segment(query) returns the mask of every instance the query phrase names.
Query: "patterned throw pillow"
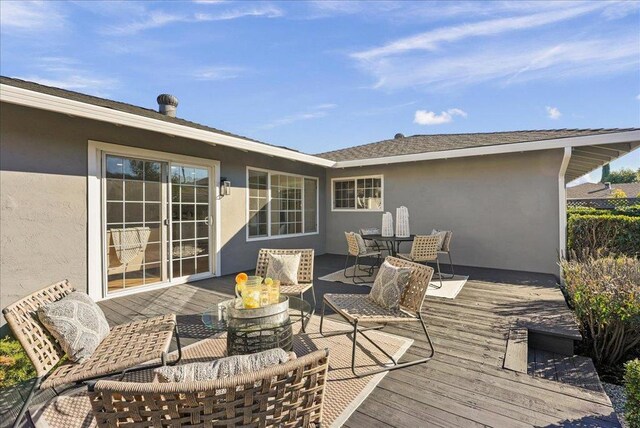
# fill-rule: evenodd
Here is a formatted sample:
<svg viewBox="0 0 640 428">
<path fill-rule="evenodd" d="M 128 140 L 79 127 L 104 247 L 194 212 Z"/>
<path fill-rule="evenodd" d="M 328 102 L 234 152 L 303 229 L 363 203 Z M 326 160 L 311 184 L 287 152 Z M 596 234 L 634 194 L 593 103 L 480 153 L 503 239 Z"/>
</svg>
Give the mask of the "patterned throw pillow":
<svg viewBox="0 0 640 428">
<path fill-rule="evenodd" d="M 401 297 L 405 288 L 407 287 L 412 272 L 411 268 L 396 267 L 385 261 L 381 266 L 369 295 L 370 299 L 377 304 L 388 309 L 398 309 Z"/>
<path fill-rule="evenodd" d="M 438 239 L 437 249 L 439 252 L 442 248 L 442 246 L 446 237 L 447 233 L 447 231 L 439 231 L 435 229 L 433 229 L 431 233 L 431 235 L 437 235 L 439 240 Z"/>
<path fill-rule="evenodd" d="M 268 263 L 266 273 L 266 277 L 271 278 L 274 280 L 279 280 L 282 285 L 298 285 L 298 271 L 301 257 L 300 253 L 291 255 L 287 254 L 282 255 L 268 254 Z"/>
<path fill-rule="evenodd" d="M 360 254 L 363 254 L 368 252 L 368 249 L 366 244 L 364 240 L 361 235 L 357 233 L 353 233 L 353 234 L 355 237 L 358 244 Z"/>
<path fill-rule="evenodd" d="M 278 348 L 252 354 L 231 356 L 207 362 L 198 362 L 174 366 L 166 366 L 153 370 L 158 376 L 158 380 L 165 383 L 172 382 L 205 381 L 225 378 L 255 372 L 264 368 L 284 363 L 292 359 L 296 358 L 294 353 L 290 353 Z"/>
<path fill-rule="evenodd" d="M 71 361 L 81 362 L 91 356 L 101 342 L 110 332 L 109 325 L 102 310 L 87 294 L 80 292 L 73 292 L 59 300 L 45 305 L 38 309 L 37 314 L 40 321 L 58 342 Z"/>
</svg>

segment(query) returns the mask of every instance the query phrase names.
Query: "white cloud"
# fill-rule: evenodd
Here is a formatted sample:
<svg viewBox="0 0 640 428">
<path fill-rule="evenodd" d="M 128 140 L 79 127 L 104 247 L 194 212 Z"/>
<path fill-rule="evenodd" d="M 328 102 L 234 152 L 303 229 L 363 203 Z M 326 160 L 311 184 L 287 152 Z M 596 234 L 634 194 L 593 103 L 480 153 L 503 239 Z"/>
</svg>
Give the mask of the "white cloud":
<svg viewBox="0 0 640 428">
<path fill-rule="evenodd" d="M 607 74 L 636 69 L 640 63 L 640 48 L 637 42 L 637 34 L 627 33 L 612 38 L 556 43 L 545 46 L 538 41 L 508 45 L 489 46 L 471 51 L 465 50 L 446 56 L 406 55 L 378 60 L 360 62 L 361 68 L 376 79 L 373 88 L 397 89 L 411 87 L 424 87 L 430 89 L 441 89 L 459 86 L 465 86 L 488 81 L 498 80 L 504 85 L 538 79 L 558 79 Z"/>
<path fill-rule="evenodd" d="M 65 25 L 65 16 L 61 13 L 57 7 L 56 2 L 38 1 L 2 1 L 0 4 L 0 26 L 2 32 L 17 31 L 41 31 L 59 28 Z"/>
<path fill-rule="evenodd" d="M 640 100 L 640 95 L 639 93 L 636 97 L 637 100 Z"/>
<path fill-rule="evenodd" d="M 546 106 L 547 115 L 549 119 L 555 120 L 559 119 L 562 115 L 562 114 L 558 108 L 550 106 Z"/>
<path fill-rule="evenodd" d="M 324 117 L 328 115 L 328 110 L 335 108 L 338 105 L 330 103 L 326 103 L 324 104 L 320 104 L 313 107 L 307 111 L 286 116 L 275 120 L 262 126 L 261 129 L 271 129 L 296 122 L 320 118 Z"/>
<path fill-rule="evenodd" d="M 217 13 L 205 13 L 183 14 L 169 13 L 162 11 L 144 11 L 140 13 L 138 19 L 122 24 L 109 27 L 103 30 L 103 33 L 119 35 L 131 35 L 145 30 L 162 27 L 177 22 L 188 23 L 205 22 L 231 20 L 246 17 L 254 17 L 275 18 L 283 15 L 283 11 L 275 6 L 268 4 L 259 4 L 261 5 L 248 7 L 243 6 L 216 12 Z"/>
<path fill-rule="evenodd" d="M 353 57 L 359 60 L 368 61 L 400 54 L 410 51 L 419 50 L 435 51 L 440 49 L 442 43 L 450 43 L 473 37 L 488 36 L 514 31 L 520 31 L 563 21 L 577 17 L 603 7 L 602 4 L 596 2 L 576 7 L 572 7 L 552 13 L 545 12 L 521 16 L 495 19 L 448 27 L 445 27 L 397 40 L 380 47 L 370 49 L 352 54 Z"/>
<path fill-rule="evenodd" d="M 72 58 L 64 57 L 53 57 L 44 57 L 32 63 L 32 69 L 37 70 L 31 74 L 16 77 L 23 80 L 32 81 L 48 86 L 77 91 L 97 96 L 104 97 L 108 96 L 110 91 L 119 85 L 116 78 L 103 76 L 93 71 L 84 69 L 78 61 Z"/>
<path fill-rule="evenodd" d="M 245 70 L 241 67 L 227 66 L 210 66 L 208 67 L 203 67 L 196 70 L 191 76 L 197 80 L 208 81 L 228 80 L 239 77 Z"/>
<path fill-rule="evenodd" d="M 442 111 L 439 115 L 432 111 L 420 110 L 416 110 L 414 118 L 414 123 L 421 125 L 438 125 L 452 122 L 454 116 L 459 116 L 465 118 L 467 117 L 467 112 L 457 108 L 453 108 L 446 111 Z"/>
</svg>

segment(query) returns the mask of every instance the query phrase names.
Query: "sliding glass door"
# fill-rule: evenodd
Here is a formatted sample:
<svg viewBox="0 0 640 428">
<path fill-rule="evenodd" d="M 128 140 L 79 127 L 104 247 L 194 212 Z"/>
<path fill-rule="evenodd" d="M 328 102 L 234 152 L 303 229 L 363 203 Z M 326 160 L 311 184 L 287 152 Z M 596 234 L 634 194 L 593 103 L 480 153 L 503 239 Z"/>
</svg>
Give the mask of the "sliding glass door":
<svg viewBox="0 0 640 428">
<path fill-rule="evenodd" d="M 210 272 L 211 268 L 210 245 L 210 194 L 209 190 L 210 182 L 210 174 L 207 168 L 196 167 L 185 165 L 171 164 L 171 205 L 172 227 L 171 247 L 172 257 L 172 271 L 174 277 L 181 277 Z"/>
<path fill-rule="evenodd" d="M 170 283 L 171 281 L 195 279 L 212 273 L 211 234 L 211 172 L 209 168 L 176 164 L 156 160 L 106 154 L 104 158 L 103 214 L 105 251 L 104 264 L 106 271 L 106 294 L 112 294 L 139 287 Z"/>
</svg>

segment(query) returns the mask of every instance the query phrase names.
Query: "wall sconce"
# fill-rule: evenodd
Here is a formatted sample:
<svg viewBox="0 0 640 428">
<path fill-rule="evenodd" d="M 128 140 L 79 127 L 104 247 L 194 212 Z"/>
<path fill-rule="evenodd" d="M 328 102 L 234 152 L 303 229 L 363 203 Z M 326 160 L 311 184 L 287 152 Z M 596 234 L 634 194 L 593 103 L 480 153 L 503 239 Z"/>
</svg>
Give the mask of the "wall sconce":
<svg viewBox="0 0 640 428">
<path fill-rule="evenodd" d="M 221 177 L 220 182 L 220 195 L 223 196 L 229 196 L 231 193 L 231 182 L 226 179 L 228 178 L 224 177 Z"/>
</svg>

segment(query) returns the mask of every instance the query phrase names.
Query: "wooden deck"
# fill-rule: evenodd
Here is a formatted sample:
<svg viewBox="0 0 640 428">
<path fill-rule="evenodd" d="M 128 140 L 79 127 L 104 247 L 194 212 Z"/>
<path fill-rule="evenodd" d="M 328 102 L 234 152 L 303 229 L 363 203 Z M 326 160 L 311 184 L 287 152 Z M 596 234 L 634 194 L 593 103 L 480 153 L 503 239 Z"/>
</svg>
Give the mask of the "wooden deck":
<svg viewBox="0 0 640 428">
<path fill-rule="evenodd" d="M 575 324 L 553 277 L 502 271 L 460 268 L 459 273 L 470 275 L 470 280 L 455 300 L 428 297 L 423 310 L 436 350 L 434 359 L 425 364 L 389 373 L 345 424 L 350 427 L 416 427 L 431 426 L 454 427 L 492 426 L 501 427 L 539 426 L 620 426 L 609 399 L 600 387 L 592 364 L 534 350 L 529 353 L 529 373 L 520 373 L 502 368 L 510 326 L 530 325 L 562 335 L 576 335 Z M 233 289 L 233 277 L 223 277 L 100 302 L 110 322 L 115 324 L 157 314 L 176 312 L 181 317 L 201 312 L 231 294 Z M 427 350 L 427 345 L 415 325 L 385 329 L 391 333 L 410 337 L 416 340 L 406 355 L 407 359 Z M 369 288 L 328 282 L 316 281 L 315 288 L 319 307 L 322 294 L 330 292 L 367 293 Z M 316 278 L 340 269 L 344 261 L 341 257 L 328 255 L 317 257 L 315 272 Z M 183 339 L 187 343 L 201 339 L 195 334 Z"/>
<path fill-rule="evenodd" d="M 529 328 L 561 337 L 574 337 L 578 335 L 575 324 L 553 277 L 515 272 L 459 267 L 455 273 L 470 275 L 470 279 L 455 300 L 427 297 L 423 312 L 437 353 L 428 363 L 388 373 L 347 422 L 347 427 L 468 427 L 483 426 L 506 427 L 541 426 L 620 427 L 609 399 L 603 391 L 590 360 L 579 357 L 570 357 L 530 348 L 528 352 L 517 351 L 523 356 L 525 370 L 516 371 L 503 368 L 509 332 L 512 328 Z M 189 330 L 189 318 L 200 313 L 233 294 L 233 275 L 102 301 L 100 305 L 112 325 L 159 314 L 176 313 L 181 326 L 181 337 L 185 345 L 203 338 L 202 332 Z M 384 329 L 391 333 L 415 339 L 404 358 L 415 358 L 427 351 L 427 344 L 416 324 Z M 319 309 L 323 293 L 368 293 L 369 288 L 315 280 L 315 288 Z M 340 269 L 343 263 L 343 257 L 327 255 L 316 258 L 315 277 L 320 277 Z"/>
</svg>

